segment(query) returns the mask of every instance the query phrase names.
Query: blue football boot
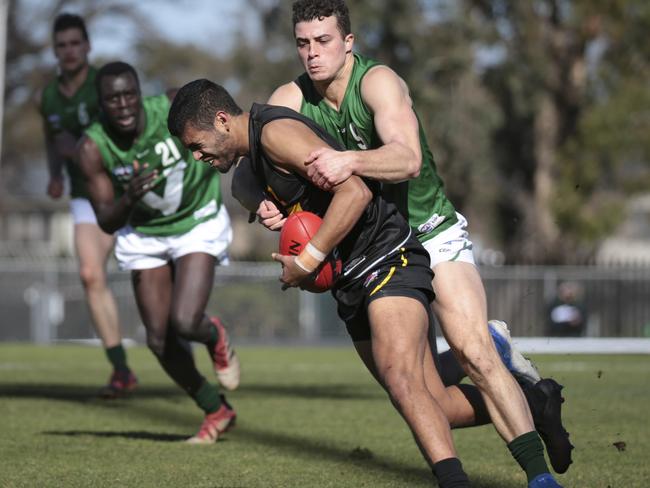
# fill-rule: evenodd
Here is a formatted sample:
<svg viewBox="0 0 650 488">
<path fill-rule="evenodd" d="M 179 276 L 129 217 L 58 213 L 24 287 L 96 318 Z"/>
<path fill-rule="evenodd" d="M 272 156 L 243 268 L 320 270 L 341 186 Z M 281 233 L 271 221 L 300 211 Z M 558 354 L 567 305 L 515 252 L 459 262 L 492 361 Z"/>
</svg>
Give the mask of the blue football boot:
<svg viewBox="0 0 650 488">
<path fill-rule="evenodd" d="M 553 477 L 550 473 L 545 473 L 540 475 L 539 475 L 529 482 L 528 488 L 562 488 Z"/>
</svg>

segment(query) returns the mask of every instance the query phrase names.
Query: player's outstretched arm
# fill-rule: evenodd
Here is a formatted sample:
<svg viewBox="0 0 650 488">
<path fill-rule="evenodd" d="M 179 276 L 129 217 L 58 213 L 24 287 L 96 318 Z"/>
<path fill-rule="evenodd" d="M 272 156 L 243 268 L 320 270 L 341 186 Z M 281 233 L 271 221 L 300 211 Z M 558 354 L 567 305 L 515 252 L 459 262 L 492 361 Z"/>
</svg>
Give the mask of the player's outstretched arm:
<svg viewBox="0 0 650 488">
<path fill-rule="evenodd" d="M 140 171 L 146 168 L 145 164 L 141 169 L 136 161 L 134 165 L 134 173 L 123 194 L 119 199 L 115 199 L 115 193 L 111 179 L 104 167 L 101 155 L 95 142 L 85 135 L 80 141 L 76 158 L 85 180 L 90 199 L 96 214 L 99 225 L 105 233 L 112 234 L 125 225 L 134 206 L 152 186 L 153 181 L 157 175 L 156 171 L 144 174 Z"/>
</svg>

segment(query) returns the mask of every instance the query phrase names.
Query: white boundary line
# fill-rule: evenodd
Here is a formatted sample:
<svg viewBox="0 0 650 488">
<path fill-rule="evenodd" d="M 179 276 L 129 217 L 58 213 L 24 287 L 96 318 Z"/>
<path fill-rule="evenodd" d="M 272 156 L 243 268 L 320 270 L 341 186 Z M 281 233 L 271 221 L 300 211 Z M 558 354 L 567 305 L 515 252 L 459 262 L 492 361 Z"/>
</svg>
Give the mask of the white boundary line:
<svg viewBox="0 0 650 488">
<path fill-rule="evenodd" d="M 520 352 L 530 354 L 626 354 L 650 354 L 650 338 L 637 338 L 633 337 L 619 338 L 571 338 L 537 337 L 515 337 L 512 342 Z M 438 350 L 443 351 L 449 348 L 444 338 L 438 337 L 437 342 Z"/>
</svg>

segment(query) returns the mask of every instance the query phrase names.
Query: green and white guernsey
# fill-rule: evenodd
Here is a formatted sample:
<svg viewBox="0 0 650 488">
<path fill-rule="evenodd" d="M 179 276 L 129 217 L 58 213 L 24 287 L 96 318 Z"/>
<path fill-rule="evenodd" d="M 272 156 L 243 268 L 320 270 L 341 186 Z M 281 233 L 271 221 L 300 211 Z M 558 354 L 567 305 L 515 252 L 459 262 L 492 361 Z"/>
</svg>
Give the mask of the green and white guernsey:
<svg viewBox="0 0 650 488">
<path fill-rule="evenodd" d="M 53 137 L 64 131 L 70 132 L 77 140 L 82 136 L 83 132 L 96 118 L 99 111 L 98 99 L 95 87 L 95 81 L 96 71 L 94 67 L 89 67 L 87 78 L 73 96 L 68 98 L 59 91 L 59 79 L 52 80 L 44 89 L 41 100 L 40 111 L 45 123 L 45 129 L 49 137 Z M 67 172 L 70 179 L 70 197 L 75 198 L 88 198 L 83 176 L 79 168 L 73 161 L 66 159 L 65 163 Z"/>
<path fill-rule="evenodd" d="M 312 82 L 306 72 L 295 80 L 303 95 L 300 113 L 315 121 L 349 150 L 375 149 L 383 145 L 375 129 L 373 116 L 362 100 L 361 91 L 361 81 L 368 71 L 380 63 L 355 53 L 353 69 L 344 98 L 338 111 L 329 105 L 316 91 Z M 418 118 L 421 151 L 423 160 L 420 175 L 416 178 L 402 183 L 392 184 L 384 184 L 382 192 L 386 199 L 394 203 L 407 219 L 421 242 L 426 241 L 453 225 L 457 220 L 455 208 L 445 195 L 443 182 L 437 173 L 433 156 L 428 146 L 423 128 Z"/>
<path fill-rule="evenodd" d="M 143 132 L 127 151 L 117 146 L 108 134 L 101 118 L 87 129 L 86 133 L 98 146 L 104 166 L 111 177 L 117 198 L 124 193 L 126 185 L 133 175 L 133 163 L 135 159 L 141 164 L 148 163 L 147 171 L 158 170 L 159 175 L 154 187 L 135 205 L 128 222 L 136 231 L 153 236 L 168 236 L 186 233 L 199 224 L 215 216 L 221 205 L 220 178 L 218 173 L 207 165 L 196 161 L 180 141 L 169 133 L 166 122 L 171 102 L 166 95 L 143 98 L 146 125 Z"/>
</svg>

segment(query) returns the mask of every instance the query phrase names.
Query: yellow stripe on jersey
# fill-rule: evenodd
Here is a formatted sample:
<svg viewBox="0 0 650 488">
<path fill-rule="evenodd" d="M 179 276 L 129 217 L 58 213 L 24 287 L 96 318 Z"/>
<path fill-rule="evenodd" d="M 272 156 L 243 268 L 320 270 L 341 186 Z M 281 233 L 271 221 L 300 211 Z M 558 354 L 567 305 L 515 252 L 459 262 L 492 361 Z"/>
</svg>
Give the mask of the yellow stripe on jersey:
<svg viewBox="0 0 650 488">
<path fill-rule="evenodd" d="M 288 208 L 286 210 L 288 215 L 299 212 L 304 210 L 299 202 Z M 271 187 L 267 185 L 266 191 L 272 196 L 280 203 L 284 206 L 286 207 L 286 202 L 282 201 L 275 193 Z"/>
<path fill-rule="evenodd" d="M 395 266 L 392 266 L 388 274 L 381 283 L 376 286 L 369 296 L 371 296 L 381 289 L 392 277 L 395 271 Z"/>
<path fill-rule="evenodd" d="M 401 248 L 401 251 L 402 253 L 400 257 L 402 262 L 402 267 L 406 267 L 408 264 L 408 260 L 403 253 L 404 253 L 405 249 L 406 248 Z"/>
</svg>

